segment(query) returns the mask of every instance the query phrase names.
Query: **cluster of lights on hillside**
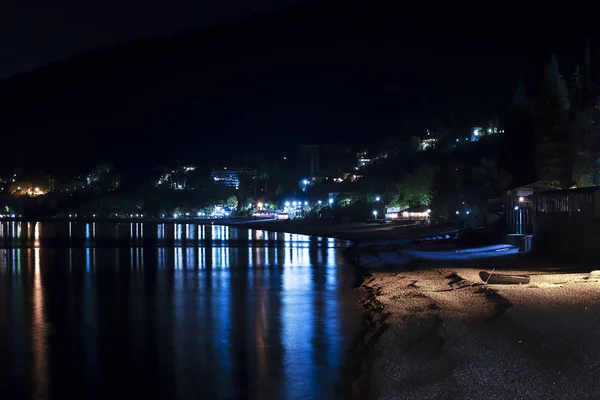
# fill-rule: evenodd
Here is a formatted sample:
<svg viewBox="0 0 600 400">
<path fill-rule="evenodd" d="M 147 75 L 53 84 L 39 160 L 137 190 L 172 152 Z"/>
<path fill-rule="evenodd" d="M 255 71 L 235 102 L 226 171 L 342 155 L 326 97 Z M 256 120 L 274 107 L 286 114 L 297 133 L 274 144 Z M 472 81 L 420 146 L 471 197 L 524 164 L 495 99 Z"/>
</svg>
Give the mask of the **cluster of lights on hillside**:
<svg viewBox="0 0 600 400">
<path fill-rule="evenodd" d="M 34 197 L 44 195 L 48 192 L 45 190 L 39 187 L 20 186 L 19 185 L 13 193 L 14 195 L 29 196 Z"/>
</svg>

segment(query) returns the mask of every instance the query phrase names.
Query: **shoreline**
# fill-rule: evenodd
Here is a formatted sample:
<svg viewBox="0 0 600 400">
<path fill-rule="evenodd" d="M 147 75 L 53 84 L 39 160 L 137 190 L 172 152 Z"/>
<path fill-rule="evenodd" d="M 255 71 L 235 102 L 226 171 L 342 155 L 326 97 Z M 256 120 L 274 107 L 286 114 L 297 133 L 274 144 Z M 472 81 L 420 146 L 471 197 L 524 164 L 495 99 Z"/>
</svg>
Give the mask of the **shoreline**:
<svg viewBox="0 0 600 400">
<path fill-rule="evenodd" d="M 372 367 L 372 353 L 373 345 L 377 340 L 379 336 L 383 334 L 386 326 L 385 321 L 388 315 L 384 310 L 384 306 L 377 298 L 380 293 L 378 288 L 369 285 L 374 278 L 371 273 L 363 276 L 361 285 L 356 289 L 362 291 L 362 300 L 358 303 L 361 309 L 362 319 L 362 326 L 353 344 L 349 347 L 347 358 L 342 376 L 342 382 L 349 382 L 343 385 L 343 399 L 365 399 L 376 398 L 377 388 L 373 386 L 371 381 Z"/>
<path fill-rule="evenodd" d="M 368 244 L 375 245 L 392 245 L 400 243 L 406 244 L 415 238 L 439 235 L 451 232 L 457 232 L 457 229 L 441 226 L 419 224 L 409 225 L 399 225 L 363 222 L 359 223 L 341 223 L 328 220 L 307 220 L 287 221 L 265 220 L 248 220 L 246 221 L 232 221 L 215 223 L 215 225 L 222 225 L 237 228 L 253 229 L 330 238 L 349 241 L 356 245 Z"/>
<path fill-rule="evenodd" d="M 378 399 L 379 389 L 377 382 L 373 381 L 374 368 L 377 357 L 374 353 L 376 344 L 388 327 L 386 321 L 390 314 L 380 300 L 382 288 L 375 284 L 376 279 L 374 271 L 361 264 L 360 256 L 375 252 L 396 250 L 409 244 L 411 237 L 436 235 L 448 231 L 448 227 L 414 226 L 388 226 L 380 224 L 357 223 L 353 224 L 341 224 L 328 221 L 242 221 L 222 224 L 235 227 L 332 238 L 352 243 L 343 251 L 343 256 L 349 264 L 355 267 L 358 273 L 355 289 L 361 291 L 361 299 L 358 304 L 361 315 L 361 326 L 354 340 L 347 350 L 346 357 L 341 373 L 340 396 L 344 399 Z"/>
</svg>

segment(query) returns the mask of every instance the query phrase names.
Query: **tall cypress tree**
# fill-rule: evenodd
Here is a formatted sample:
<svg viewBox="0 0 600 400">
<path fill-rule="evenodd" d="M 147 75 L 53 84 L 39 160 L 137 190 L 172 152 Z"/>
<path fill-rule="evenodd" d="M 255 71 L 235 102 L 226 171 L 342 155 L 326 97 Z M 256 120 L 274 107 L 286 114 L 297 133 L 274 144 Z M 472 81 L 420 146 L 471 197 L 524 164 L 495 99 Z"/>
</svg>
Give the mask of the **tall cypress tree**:
<svg viewBox="0 0 600 400">
<path fill-rule="evenodd" d="M 568 150 L 569 137 L 568 133 L 569 109 L 569 96 L 566 83 L 559 71 L 556 57 L 553 53 L 545 69 L 540 94 L 535 103 L 535 153 L 536 167 L 540 180 L 550 187 L 568 187 L 572 180 L 569 163 Z"/>
<path fill-rule="evenodd" d="M 570 78 L 568 91 L 569 93 L 569 99 L 570 107 L 571 111 L 577 113 L 583 107 L 582 102 L 582 91 L 583 93 L 582 76 L 578 64 L 575 69 Z"/>
<path fill-rule="evenodd" d="M 582 94 L 583 92 L 583 80 L 578 65 L 571 77 L 569 84 L 570 100 L 571 106 L 569 112 L 569 136 L 570 140 L 566 158 L 568 164 L 571 168 L 573 182 L 579 187 L 589 186 L 593 184 L 594 166 L 592 155 L 593 142 L 589 140 L 593 138 L 589 126 L 588 108 L 584 103 Z"/>
<path fill-rule="evenodd" d="M 582 90 L 582 94 L 584 105 L 588 106 L 592 96 L 593 87 L 592 86 L 591 69 L 591 65 L 589 44 L 589 40 L 586 40 L 584 51 L 584 57 L 582 71 L 581 82 Z"/>
</svg>

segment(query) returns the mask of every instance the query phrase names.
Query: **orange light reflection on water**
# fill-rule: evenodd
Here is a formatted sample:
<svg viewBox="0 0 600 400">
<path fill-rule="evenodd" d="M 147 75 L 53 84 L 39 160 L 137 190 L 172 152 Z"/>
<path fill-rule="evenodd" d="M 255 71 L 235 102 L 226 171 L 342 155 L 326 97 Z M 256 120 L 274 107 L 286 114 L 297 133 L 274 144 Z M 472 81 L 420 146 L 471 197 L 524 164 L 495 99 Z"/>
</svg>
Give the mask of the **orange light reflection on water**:
<svg viewBox="0 0 600 400">
<path fill-rule="evenodd" d="M 31 327 L 33 362 L 33 373 L 35 396 L 36 399 L 42 399 L 47 397 L 48 391 L 48 364 L 47 343 L 48 327 L 45 320 L 44 299 L 44 294 L 41 274 L 40 269 L 40 248 L 34 248 L 34 272 L 32 306 L 33 308 L 33 319 Z"/>
</svg>

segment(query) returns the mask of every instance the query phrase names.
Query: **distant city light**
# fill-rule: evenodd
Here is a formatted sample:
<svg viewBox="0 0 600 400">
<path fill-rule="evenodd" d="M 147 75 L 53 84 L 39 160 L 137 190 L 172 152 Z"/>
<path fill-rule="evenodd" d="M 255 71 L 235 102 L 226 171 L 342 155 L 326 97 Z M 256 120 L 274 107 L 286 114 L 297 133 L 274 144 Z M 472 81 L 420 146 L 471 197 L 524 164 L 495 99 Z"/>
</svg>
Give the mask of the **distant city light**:
<svg viewBox="0 0 600 400">
<path fill-rule="evenodd" d="M 378 202 L 381 200 L 380 196 L 377 196 L 375 200 Z"/>
<path fill-rule="evenodd" d="M 523 202 L 524 201 L 524 197 L 519 197 L 519 202 Z"/>
<path fill-rule="evenodd" d="M 373 213 L 374 217 L 377 218 L 378 211 L 376 210 L 374 210 Z"/>
<path fill-rule="evenodd" d="M 322 203 L 322 201 L 320 200 L 318 200 L 318 204 L 321 205 Z"/>
<path fill-rule="evenodd" d="M 293 201 L 292 204 L 293 206 L 297 206 L 297 202 L 295 201 Z"/>
<path fill-rule="evenodd" d="M 514 209 L 515 210 L 519 210 L 519 206 L 515 206 Z"/>
<path fill-rule="evenodd" d="M 290 202 L 288 201 L 285 202 L 285 207 L 290 207 Z"/>
<path fill-rule="evenodd" d="M 330 198 L 329 200 L 329 204 L 333 204 L 334 201 L 333 198 Z"/>
<path fill-rule="evenodd" d="M 304 185 L 308 185 L 309 181 L 306 179 L 304 179 L 303 182 Z"/>
<path fill-rule="evenodd" d="M 456 211 L 456 215 L 459 215 L 459 211 Z"/>
<path fill-rule="evenodd" d="M 309 204 L 308 201 L 305 201 L 304 204 L 306 206 Z"/>
</svg>

